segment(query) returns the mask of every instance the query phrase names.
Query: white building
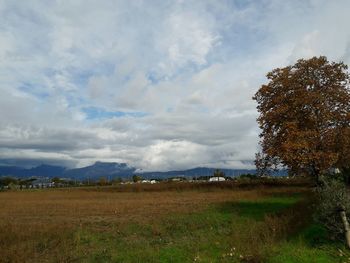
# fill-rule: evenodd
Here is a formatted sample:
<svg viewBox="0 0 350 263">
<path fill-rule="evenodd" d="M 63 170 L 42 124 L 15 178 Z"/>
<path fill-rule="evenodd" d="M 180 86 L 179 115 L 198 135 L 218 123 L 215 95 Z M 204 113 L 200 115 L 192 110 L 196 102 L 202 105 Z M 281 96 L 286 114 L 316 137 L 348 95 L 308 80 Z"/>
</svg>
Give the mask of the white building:
<svg viewBox="0 0 350 263">
<path fill-rule="evenodd" d="M 223 181 L 227 180 L 223 177 L 211 177 L 209 180 L 209 182 L 215 182 Z"/>
</svg>

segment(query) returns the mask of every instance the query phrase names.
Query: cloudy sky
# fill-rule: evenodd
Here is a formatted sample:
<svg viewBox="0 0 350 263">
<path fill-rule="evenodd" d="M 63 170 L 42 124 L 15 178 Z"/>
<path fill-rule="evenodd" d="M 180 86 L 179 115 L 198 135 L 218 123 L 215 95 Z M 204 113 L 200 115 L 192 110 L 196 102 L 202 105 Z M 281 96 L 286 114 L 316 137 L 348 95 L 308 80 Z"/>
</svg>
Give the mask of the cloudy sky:
<svg viewBox="0 0 350 263">
<path fill-rule="evenodd" d="M 61 164 L 73 167 L 79 167 L 91 164 L 98 160 L 124 162 L 145 170 L 163 170 L 191 168 L 197 166 L 241 168 L 250 168 L 257 146 L 259 131 L 255 120 L 257 116 L 256 106 L 251 97 L 266 80 L 265 74 L 272 69 L 294 63 L 298 58 L 325 55 L 330 59 L 350 64 L 350 34 L 349 23 L 350 1 L 346 0 L 299 0 L 282 1 L 278 0 L 254 1 L 244 0 L 180 1 L 154 0 L 96 1 L 83 0 L 61 1 L 26 1 L 0 0 L 0 164 L 34 165 L 42 163 Z"/>
</svg>

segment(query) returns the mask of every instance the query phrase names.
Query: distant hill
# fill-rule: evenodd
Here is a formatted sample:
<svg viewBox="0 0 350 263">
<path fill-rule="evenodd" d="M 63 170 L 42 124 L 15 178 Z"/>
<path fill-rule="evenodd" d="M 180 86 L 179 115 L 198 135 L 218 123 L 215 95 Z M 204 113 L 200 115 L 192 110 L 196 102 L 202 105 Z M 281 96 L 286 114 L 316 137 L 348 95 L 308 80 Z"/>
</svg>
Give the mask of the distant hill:
<svg viewBox="0 0 350 263">
<path fill-rule="evenodd" d="M 64 173 L 66 170 L 66 168 L 64 167 L 59 166 L 47 165 L 44 164 L 42 165 L 32 168 L 28 170 L 28 174 L 31 176 L 50 177 L 61 177 Z"/>
<path fill-rule="evenodd" d="M 96 162 L 95 164 L 86 167 L 67 170 L 65 171 L 64 176 L 65 177 L 77 179 L 96 179 L 102 177 L 109 177 L 111 180 L 115 177 L 127 178 L 132 176 L 136 169 L 132 167 L 130 167 L 125 163 L 117 163 L 113 162 L 109 163 L 105 162 Z"/>
<path fill-rule="evenodd" d="M 30 176 L 28 173 L 28 169 L 23 168 L 14 166 L 0 166 L 0 176 L 13 176 L 17 177 Z"/>
<path fill-rule="evenodd" d="M 0 176 L 27 177 L 61 177 L 79 180 L 84 180 L 88 179 L 92 180 L 96 180 L 101 177 L 112 179 L 116 177 L 123 178 L 131 178 L 136 172 L 136 168 L 128 166 L 126 163 L 106 162 L 96 162 L 95 164 L 81 168 L 69 169 L 59 166 L 47 165 L 43 164 L 39 166 L 28 169 L 15 166 L 0 166 Z M 141 176 L 146 179 L 156 178 L 163 179 L 181 176 L 189 178 L 214 175 L 213 174 L 216 168 L 197 167 L 192 169 L 172 171 L 160 172 L 156 171 L 152 172 L 137 172 Z M 253 174 L 257 173 L 255 169 L 219 169 L 224 172 L 226 176 L 233 177 L 248 173 Z M 286 170 L 282 170 L 274 173 L 275 176 L 281 176 L 286 175 Z"/>
<path fill-rule="evenodd" d="M 0 176 L 27 177 L 59 177 L 70 178 L 80 180 L 89 179 L 94 180 L 99 178 L 103 176 L 112 178 L 116 177 L 120 177 L 125 178 L 131 177 L 136 169 L 131 167 L 124 163 L 116 163 L 96 162 L 95 164 L 81 168 L 69 169 L 60 166 L 46 165 L 42 165 L 28 169 L 20 167 L 12 166 L 0 166 Z"/>
<path fill-rule="evenodd" d="M 25 177 L 30 177 L 34 176 L 43 177 L 47 176 L 48 177 L 62 176 L 66 168 L 58 166 L 46 165 L 41 165 L 36 167 L 28 169 L 20 167 L 14 166 L 0 166 L 0 176 L 4 176 Z"/>
</svg>

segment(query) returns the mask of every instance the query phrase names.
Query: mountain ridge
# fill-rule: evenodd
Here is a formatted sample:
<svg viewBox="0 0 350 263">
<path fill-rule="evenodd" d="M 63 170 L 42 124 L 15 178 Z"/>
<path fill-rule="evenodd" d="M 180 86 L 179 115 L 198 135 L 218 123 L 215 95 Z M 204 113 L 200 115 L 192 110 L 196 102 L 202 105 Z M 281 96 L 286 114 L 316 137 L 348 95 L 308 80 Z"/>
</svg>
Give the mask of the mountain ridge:
<svg viewBox="0 0 350 263">
<path fill-rule="evenodd" d="M 106 177 L 110 179 L 117 178 L 129 178 L 136 174 L 138 174 L 147 179 L 154 178 L 166 179 L 166 178 L 182 176 L 184 177 L 191 178 L 201 176 L 211 176 L 217 168 L 218 169 L 225 173 L 226 176 L 234 177 L 246 173 L 256 174 L 256 169 L 238 169 L 202 167 L 197 167 L 189 169 L 164 171 L 137 172 L 137 168 L 129 166 L 127 163 L 107 162 L 102 162 L 98 161 L 91 165 L 85 167 L 69 169 L 65 167 L 45 164 L 42 164 L 36 167 L 30 168 L 26 168 L 15 166 L 0 166 L 0 176 L 10 176 L 23 178 L 30 177 L 61 177 L 82 180 L 90 179 L 95 180 L 101 177 Z M 275 175 L 285 175 L 285 171 L 276 172 Z"/>
</svg>

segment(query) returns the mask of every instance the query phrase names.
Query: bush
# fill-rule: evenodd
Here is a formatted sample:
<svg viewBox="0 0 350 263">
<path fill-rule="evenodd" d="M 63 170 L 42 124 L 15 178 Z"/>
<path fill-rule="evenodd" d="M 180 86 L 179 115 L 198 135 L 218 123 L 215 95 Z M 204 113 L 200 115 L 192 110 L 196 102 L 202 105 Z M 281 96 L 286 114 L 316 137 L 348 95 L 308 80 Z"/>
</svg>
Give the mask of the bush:
<svg viewBox="0 0 350 263">
<path fill-rule="evenodd" d="M 340 210 L 345 210 L 348 218 L 350 210 L 350 201 L 349 194 L 344 181 L 343 177 L 335 177 L 334 175 L 331 177 L 327 177 L 322 180 L 322 185 L 317 187 L 317 191 L 316 189 L 318 199 L 317 208 L 315 216 L 316 221 L 325 226 L 329 232 L 331 239 L 344 239 L 344 227 L 340 215 Z"/>
</svg>

